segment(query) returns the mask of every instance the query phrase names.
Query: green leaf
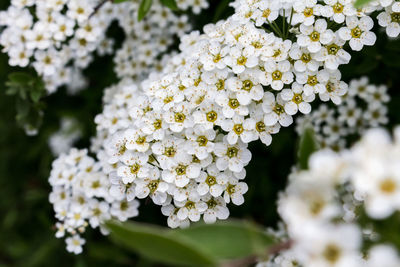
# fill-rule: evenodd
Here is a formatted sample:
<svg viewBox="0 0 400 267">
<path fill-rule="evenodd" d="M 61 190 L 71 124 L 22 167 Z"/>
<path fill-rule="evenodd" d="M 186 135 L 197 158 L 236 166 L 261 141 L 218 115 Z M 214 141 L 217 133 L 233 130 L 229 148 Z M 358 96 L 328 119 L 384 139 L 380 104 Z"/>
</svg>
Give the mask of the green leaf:
<svg viewBox="0 0 400 267">
<path fill-rule="evenodd" d="M 310 127 L 306 127 L 304 130 L 300 140 L 298 152 L 298 162 L 300 169 L 308 169 L 308 162 L 311 155 L 313 153 L 321 147 L 315 137 L 314 130 Z"/>
<path fill-rule="evenodd" d="M 194 243 L 206 253 L 213 256 L 216 260 L 224 260 L 244 258 L 253 255 L 265 255 L 265 254 L 269 246 L 271 246 L 275 241 L 257 226 L 249 222 L 230 220 L 231 221 L 219 222 L 211 225 L 203 224 L 195 225 L 187 229 L 175 230 L 171 232 L 171 236 L 183 236 Z"/>
<path fill-rule="evenodd" d="M 14 72 L 8 75 L 8 77 L 10 82 L 17 84 L 26 84 L 33 79 L 33 76 L 27 73 L 23 72 Z"/>
<path fill-rule="evenodd" d="M 216 261 L 208 255 L 199 250 L 196 246 L 186 239 L 175 236 L 169 236 L 167 231 L 161 228 L 154 226 L 139 224 L 141 223 L 127 222 L 122 224 L 115 222 L 110 222 L 106 224 L 111 233 L 110 235 L 112 240 L 151 260 L 173 265 L 192 266 L 216 266 Z"/>
<path fill-rule="evenodd" d="M 171 9 L 172 10 L 178 10 L 178 7 L 175 0 L 161 0 L 161 3 L 165 6 Z"/>
<path fill-rule="evenodd" d="M 131 1 L 129 0 L 114 0 L 113 3 L 117 3 L 115 4 L 122 3 L 127 1 Z"/>
<path fill-rule="evenodd" d="M 372 2 L 372 0 L 356 0 L 355 4 L 353 5 L 357 8 L 359 8 L 369 3 L 370 2 Z"/>
<path fill-rule="evenodd" d="M 146 16 L 150 9 L 152 4 L 152 0 L 142 0 L 140 6 L 139 5 L 138 16 L 138 21 L 140 21 Z"/>
</svg>

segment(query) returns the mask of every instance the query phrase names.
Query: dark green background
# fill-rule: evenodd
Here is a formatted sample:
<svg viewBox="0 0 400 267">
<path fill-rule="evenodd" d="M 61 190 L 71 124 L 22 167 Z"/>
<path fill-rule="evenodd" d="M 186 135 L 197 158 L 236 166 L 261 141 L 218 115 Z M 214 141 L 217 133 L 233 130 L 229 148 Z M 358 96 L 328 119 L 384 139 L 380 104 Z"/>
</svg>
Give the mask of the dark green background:
<svg viewBox="0 0 400 267">
<path fill-rule="evenodd" d="M 144 261 L 116 246 L 96 231 L 88 231 L 85 235 L 87 242 L 82 255 L 74 256 L 66 252 L 64 239 L 55 239 L 53 226 L 55 220 L 52 208 L 48 201 L 48 195 L 51 189 L 47 181 L 53 158 L 47 144 L 48 136 L 58 129 L 60 116 L 67 115 L 76 117 L 83 126 L 84 138 L 78 143 L 78 147 L 89 147 L 89 138 L 95 134 L 94 116 L 102 111 L 101 99 L 104 88 L 116 81 L 111 57 L 97 58 L 85 73 L 90 81 L 89 87 L 77 96 L 67 96 L 64 88 L 43 99 L 46 104 L 44 120 L 38 136 L 28 138 L 15 122 L 15 97 L 5 95 L 5 84 L 8 74 L 19 69 L 8 67 L 6 55 L 0 53 L 0 266 L 141 266 L 151 266 L 149 262 Z M 239 207 L 229 206 L 233 217 L 246 218 L 267 226 L 276 226 L 278 219 L 275 203 L 278 191 L 284 188 L 287 176 L 295 160 L 297 137 L 294 132 L 294 126 L 281 131 L 278 135 L 274 136 L 272 145 L 267 148 L 260 143 L 253 143 L 249 146 L 253 154 L 253 159 L 247 168 L 248 174 L 246 180 L 249 186 L 249 192 L 245 195 L 246 203 Z M 390 113 L 391 125 L 399 123 L 400 117 L 398 108 L 400 103 L 399 93 L 400 75 L 400 41 L 388 42 L 385 34 L 379 34 L 377 45 L 354 55 L 351 64 L 342 68 L 345 81 L 365 75 L 369 76 L 372 81 L 389 85 L 392 98 L 390 105 Z M 227 1 L 213 1 L 212 7 L 192 19 L 198 29 L 213 18 L 223 18 L 232 10 L 224 8 Z M 166 226 L 166 218 L 162 216 L 159 206 L 142 203 L 138 220 Z M 118 35 L 117 39 L 122 40 L 121 32 L 114 27 L 110 34 Z M 0 10 L 8 7 L 7 1 L 1 1 Z"/>
</svg>

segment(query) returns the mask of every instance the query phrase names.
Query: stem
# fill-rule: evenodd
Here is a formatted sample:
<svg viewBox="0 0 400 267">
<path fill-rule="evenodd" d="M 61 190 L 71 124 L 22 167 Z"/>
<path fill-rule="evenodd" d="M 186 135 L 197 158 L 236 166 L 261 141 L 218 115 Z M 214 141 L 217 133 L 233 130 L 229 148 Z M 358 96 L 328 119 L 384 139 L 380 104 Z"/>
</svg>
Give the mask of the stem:
<svg viewBox="0 0 400 267">
<path fill-rule="evenodd" d="M 285 9 L 283 9 L 282 25 L 283 39 L 286 39 L 286 22 Z"/>
<path fill-rule="evenodd" d="M 115 1 L 113 0 L 103 0 L 96 6 L 95 7 L 92 13 L 90 14 L 89 19 L 98 12 L 98 11 L 105 3 L 109 2 L 109 1 L 113 3 Z"/>
<path fill-rule="evenodd" d="M 287 39 L 289 35 L 289 27 L 293 26 L 292 25 L 292 21 L 294 10 L 292 6 L 289 22 L 288 27 L 286 34 L 285 39 Z"/>
</svg>

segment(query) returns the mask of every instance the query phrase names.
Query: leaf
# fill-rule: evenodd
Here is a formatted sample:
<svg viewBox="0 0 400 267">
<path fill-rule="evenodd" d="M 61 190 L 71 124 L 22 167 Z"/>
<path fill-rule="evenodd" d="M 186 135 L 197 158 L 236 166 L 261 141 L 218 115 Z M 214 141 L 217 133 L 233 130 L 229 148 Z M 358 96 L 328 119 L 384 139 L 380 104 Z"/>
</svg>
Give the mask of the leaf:
<svg viewBox="0 0 400 267">
<path fill-rule="evenodd" d="M 8 77 L 9 81 L 16 84 L 26 84 L 33 79 L 33 76 L 27 73 L 23 72 L 14 72 L 8 75 Z"/>
<path fill-rule="evenodd" d="M 359 8 L 369 3 L 370 2 L 372 2 L 372 0 L 356 0 L 356 2 L 354 4 L 355 7 L 358 8 Z"/>
<path fill-rule="evenodd" d="M 273 239 L 258 227 L 252 223 L 240 221 L 231 220 L 210 225 L 204 224 L 196 225 L 186 229 L 177 230 L 171 231 L 171 236 L 183 236 L 194 243 L 206 253 L 213 256 L 216 260 L 223 260 L 243 258 L 251 255 L 264 254 L 266 253 L 268 247 L 274 243 Z"/>
<path fill-rule="evenodd" d="M 175 0 L 161 0 L 161 3 L 165 6 L 171 9 L 171 10 L 175 10 L 174 11 L 179 9 L 177 5 Z"/>
<path fill-rule="evenodd" d="M 150 9 L 152 4 L 152 0 L 142 0 L 140 6 L 139 5 L 138 16 L 138 21 L 140 21 L 146 16 Z"/>
<path fill-rule="evenodd" d="M 113 3 L 117 3 L 115 4 L 122 3 L 130 0 L 114 0 Z"/>
<path fill-rule="evenodd" d="M 187 266 L 216 266 L 216 261 L 208 255 L 205 254 L 194 245 L 185 239 L 175 236 L 174 237 L 167 235 L 167 231 L 155 226 L 145 225 L 139 223 L 127 222 L 122 224 L 115 222 L 110 222 L 106 224 L 111 233 L 111 239 L 125 246 L 135 252 L 149 259 L 168 264 Z"/>
<path fill-rule="evenodd" d="M 306 127 L 304 130 L 302 135 L 300 139 L 298 154 L 298 162 L 300 169 L 308 169 L 308 162 L 310 157 L 313 152 L 317 151 L 320 147 L 320 146 L 318 142 L 315 137 L 314 130 L 310 127 Z"/>
</svg>

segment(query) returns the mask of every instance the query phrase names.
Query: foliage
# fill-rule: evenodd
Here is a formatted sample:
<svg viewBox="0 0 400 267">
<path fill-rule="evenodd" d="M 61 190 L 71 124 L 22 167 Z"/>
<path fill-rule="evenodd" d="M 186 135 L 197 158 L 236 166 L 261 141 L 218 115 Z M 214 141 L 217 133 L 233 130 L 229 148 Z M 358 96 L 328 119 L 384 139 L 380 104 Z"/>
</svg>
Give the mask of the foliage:
<svg viewBox="0 0 400 267">
<path fill-rule="evenodd" d="M 57 129 L 60 117 L 68 115 L 78 118 L 84 127 L 84 138 L 79 142 L 78 147 L 87 147 L 95 129 L 93 118 L 101 109 L 100 103 L 104 87 L 115 82 L 115 76 L 112 72 L 112 60 L 108 58 L 98 58 L 85 73 L 90 81 L 88 88 L 78 96 L 68 96 L 63 89 L 50 96 L 44 96 L 41 87 L 41 82 L 36 76 L 8 67 L 6 55 L 0 54 L 0 82 L 3 86 L 0 90 L 0 251 L 0 266 L 78 266 L 155 266 L 125 249 L 113 246 L 108 240 L 90 232 L 86 239 L 96 242 L 88 242 L 86 253 L 78 257 L 72 256 L 66 252 L 64 242 L 54 238 L 53 223 L 53 212 L 48 201 L 49 186 L 47 182 L 52 157 L 47 144 L 48 137 Z M 245 218 L 266 226 L 275 227 L 278 220 L 275 204 L 277 194 L 284 186 L 291 167 L 294 163 L 296 156 L 293 152 L 296 138 L 293 128 L 288 128 L 275 137 L 271 146 L 266 149 L 260 142 L 249 145 L 254 159 L 246 169 L 249 188 L 244 206 L 231 208 L 232 216 Z M 400 40 L 389 41 L 385 34 L 381 33 L 375 46 L 366 48 L 360 53 L 352 54 L 351 66 L 344 66 L 342 72 L 345 80 L 367 74 L 373 82 L 387 84 L 391 89 L 392 100 L 389 107 L 391 126 L 400 123 L 398 108 L 400 104 L 400 95 L 397 90 L 400 86 L 400 62 L 398 55 Z M 159 208 L 145 204 L 139 220 L 165 226 L 165 218 L 159 214 Z M 15 121 L 16 115 L 18 123 L 35 125 L 39 122 L 45 102 L 46 111 L 43 115 L 43 123 L 39 137 L 27 137 L 23 130 L 17 127 Z M 212 7 L 204 12 L 211 14 L 215 21 L 227 15 L 228 0 L 212 1 Z M 177 236 L 195 235 L 196 227 L 189 230 L 176 231 Z M 198 29 L 208 21 L 207 16 L 200 16 L 195 19 Z M 381 223 L 383 232 L 389 237 L 396 225 L 387 226 Z M 8 1 L 1 1 L 0 8 L 5 9 L 8 5 Z M 166 6 L 173 7 L 173 1 L 163 0 Z M 6 87 L 10 95 L 5 95 Z"/>
<path fill-rule="evenodd" d="M 131 222 L 127 223 L 109 222 L 108 227 L 111 231 L 111 238 L 116 242 L 126 246 L 132 250 L 152 260 L 176 265 L 191 266 L 216 266 L 218 262 L 243 258 L 255 255 L 262 255 L 267 252 L 267 248 L 273 244 L 273 240 L 259 227 L 253 224 L 241 221 L 229 221 L 225 222 L 220 222 L 212 225 L 200 224 L 194 226 L 186 229 L 176 230 L 168 230 L 150 225 L 145 225 Z"/>
</svg>

